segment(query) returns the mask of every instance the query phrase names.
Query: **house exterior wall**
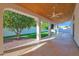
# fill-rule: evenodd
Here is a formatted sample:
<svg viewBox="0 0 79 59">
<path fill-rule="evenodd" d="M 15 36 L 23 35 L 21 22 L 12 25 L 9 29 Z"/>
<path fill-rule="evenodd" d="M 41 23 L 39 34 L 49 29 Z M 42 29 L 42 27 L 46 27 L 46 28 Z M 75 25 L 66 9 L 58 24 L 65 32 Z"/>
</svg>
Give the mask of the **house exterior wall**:
<svg viewBox="0 0 79 59">
<path fill-rule="evenodd" d="M 76 43 L 78 46 L 79 48 L 79 4 L 76 4 L 76 6 L 74 14 L 74 39 Z"/>
</svg>

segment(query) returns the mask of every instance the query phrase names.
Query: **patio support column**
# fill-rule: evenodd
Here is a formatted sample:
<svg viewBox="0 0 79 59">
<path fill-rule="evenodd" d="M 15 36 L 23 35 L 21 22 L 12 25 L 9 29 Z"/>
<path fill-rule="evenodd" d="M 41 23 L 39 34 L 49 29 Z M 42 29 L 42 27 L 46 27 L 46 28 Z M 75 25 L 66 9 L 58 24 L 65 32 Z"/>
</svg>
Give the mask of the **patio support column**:
<svg viewBox="0 0 79 59">
<path fill-rule="evenodd" d="M 51 34 L 51 24 L 49 22 L 48 31 L 48 35 L 50 38 Z"/>
<path fill-rule="evenodd" d="M 3 9 L 0 9 L 0 55 L 2 55 L 4 50 L 4 49 L 3 46 L 4 48 L 3 43 Z"/>
<path fill-rule="evenodd" d="M 55 26 L 56 33 L 58 36 L 59 31 L 58 30 L 58 25 L 56 23 Z"/>
<path fill-rule="evenodd" d="M 39 40 L 41 39 L 41 26 L 40 28 L 41 24 L 41 23 L 39 19 L 37 19 L 36 24 L 36 39 Z"/>
<path fill-rule="evenodd" d="M 57 31 L 57 35 L 59 32 L 58 25 L 56 25 Z"/>
</svg>

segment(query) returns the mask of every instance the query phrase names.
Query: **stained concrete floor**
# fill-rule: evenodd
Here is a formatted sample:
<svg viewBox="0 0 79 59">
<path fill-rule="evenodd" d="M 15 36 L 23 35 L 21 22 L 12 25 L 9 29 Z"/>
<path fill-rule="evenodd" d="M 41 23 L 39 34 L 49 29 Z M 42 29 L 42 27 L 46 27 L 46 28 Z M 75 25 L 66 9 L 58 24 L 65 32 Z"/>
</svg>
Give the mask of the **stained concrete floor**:
<svg viewBox="0 0 79 59">
<path fill-rule="evenodd" d="M 79 49 L 75 43 L 73 39 L 73 37 L 71 33 L 67 32 L 60 32 L 56 39 L 54 39 L 46 42 L 48 43 L 38 49 L 29 53 L 22 55 L 25 56 L 79 56 Z"/>
</svg>

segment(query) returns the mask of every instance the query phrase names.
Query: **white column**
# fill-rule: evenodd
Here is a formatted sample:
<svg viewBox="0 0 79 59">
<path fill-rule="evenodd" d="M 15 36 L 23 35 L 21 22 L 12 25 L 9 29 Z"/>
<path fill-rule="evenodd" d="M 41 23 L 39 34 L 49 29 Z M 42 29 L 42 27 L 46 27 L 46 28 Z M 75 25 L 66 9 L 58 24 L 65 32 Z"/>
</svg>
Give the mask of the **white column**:
<svg viewBox="0 0 79 59">
<path fill-rule="evenodd" d="M 36 24 L 36 39 L 39 40 L 41 39 L 41 26 L 40 28 L 41 24 L 40 19 L 37 19 Z"/>
<path fill-rule="evenodd" d="M 58 25 L 56 23 L 55 26 L 56 33 L 58 36 L 59 31 L 58 30 Z"/>
<path fill-rule="evenodd" d="M 48 31 L 48 35 L 50 38 L 51 34 L 51 24 L 49 22 Z"/>
<path fill-rule="evenodd" d="M 4 51 L 4 49 L 3 46 L 4 48 L 3 43 L 3 39 L 4 41 L 3 36 L 3 11 L 4 10 L 0 9 L 0 55 L 2 55 Z"/>
<path fill-rule="evenodd" d="M 59 32 L 58 25 L 56 25 L 57 33 L 58 36 Z"/>
</svg>

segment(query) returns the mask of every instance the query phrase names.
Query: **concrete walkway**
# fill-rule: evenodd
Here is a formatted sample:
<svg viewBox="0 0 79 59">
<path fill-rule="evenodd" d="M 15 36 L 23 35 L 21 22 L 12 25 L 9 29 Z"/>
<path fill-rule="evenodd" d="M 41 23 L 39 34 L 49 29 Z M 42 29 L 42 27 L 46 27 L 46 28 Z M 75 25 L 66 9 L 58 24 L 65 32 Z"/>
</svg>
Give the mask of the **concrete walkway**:
<svg viewBox="0 0 79 59">
<path fill-rule="evenodd" d="M 32 42 L 34 40 L 32 39 L 23 39 L 19 40 L 14 40 L 10 42 L 4 43 L 4 50 L 9 50 L 17 46 L 24 45 L 22 44 L 27 44 L 28 42 Z"/>
<path fill-rule="evenodd" d="M 73 40 L 73 38 L 71 34 L 72 33 L 67 32 L 63 33 L 65 32 L 61 32 L 61 34 L 60 32 L 57 38 L 53 40 L 47 41 L 47 44 L 46 44 L 40 48 L 32 52 L 24 54 L 24 56 L 73 56 L 71 55 L 75 56 L 79 56 L 79 48 L 78 48 Z"/>
</svg>

